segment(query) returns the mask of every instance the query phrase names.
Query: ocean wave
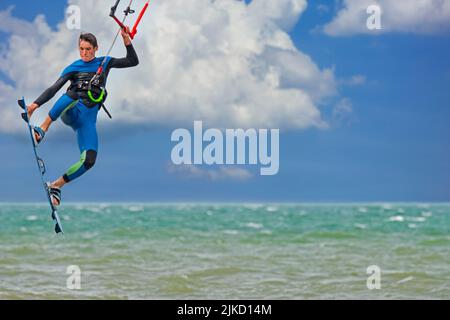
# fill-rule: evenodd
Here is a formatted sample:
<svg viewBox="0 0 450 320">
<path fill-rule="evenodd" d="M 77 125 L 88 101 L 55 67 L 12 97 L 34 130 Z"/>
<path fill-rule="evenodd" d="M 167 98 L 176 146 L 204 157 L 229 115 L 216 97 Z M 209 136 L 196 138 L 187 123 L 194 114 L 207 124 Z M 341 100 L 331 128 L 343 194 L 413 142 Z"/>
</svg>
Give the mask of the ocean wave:
<svg viewBox="0 0 450 320">
<path fill-rule="evenodd" d="M 402 216 L 400 216 L 396 215 L 398 216 L 393 216 L 389 218 L 389 221 L 394 222 L 402 222 L 406 219 Z"/>
<path fill-rule="evenodd" d="M 263 225 L 259 223 L 249 222 L 250 223 L 247 223 L 243 226 L 249 227 L 247 228 L 259 229 L 263 228 Z"/>
</svg>

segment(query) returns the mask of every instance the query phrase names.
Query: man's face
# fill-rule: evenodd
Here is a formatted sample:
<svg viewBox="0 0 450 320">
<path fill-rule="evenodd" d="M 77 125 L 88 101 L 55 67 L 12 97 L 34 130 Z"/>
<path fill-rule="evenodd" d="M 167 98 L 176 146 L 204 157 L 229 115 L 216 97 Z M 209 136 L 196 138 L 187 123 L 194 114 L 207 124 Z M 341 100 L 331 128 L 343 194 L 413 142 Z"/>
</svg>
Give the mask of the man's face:
<svg viewBox="0 0 450 320">
<path fill-rule="evenodd" d="M 94 59 L 95 58 L 95 54 L 98 49 L 97 47 L 94 48 L 89 42 L 81 40 L 79 44 L 79 50 L 81 59 L 85 62 L 88 62 Z"/>
</svg>

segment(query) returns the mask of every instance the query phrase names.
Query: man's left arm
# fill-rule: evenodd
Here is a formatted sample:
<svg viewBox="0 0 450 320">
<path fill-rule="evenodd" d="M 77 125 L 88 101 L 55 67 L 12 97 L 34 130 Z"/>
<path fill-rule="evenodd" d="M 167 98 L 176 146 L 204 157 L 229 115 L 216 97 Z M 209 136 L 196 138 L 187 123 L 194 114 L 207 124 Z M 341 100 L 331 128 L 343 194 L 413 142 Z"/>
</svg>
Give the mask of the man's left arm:
<svg viewBox="0 0 450 320">
<path fill-rule="evenodd" d="M 108 65 L 109 68 L 125 68 L 137 66 L 139 64 L 139 60 L 136 52 L 132 44 L 131 43 L 128 45 L 126 45 L 127 54 L 125 58 L 111 58 L 111 59 Z"/>
<path fill-rule="evenodd" d="M 131 40 L 129 34 L 130 30 L 127 26 L 126 30 L 121 29 L 121 33 L 127 52 L 127 54 L 125 58 L 111 58 L 111 59 L 108 65 L 108 68 L 125 68 L 137 66 L 139 64 L 139 60 L 136 52 L 131 42 Z"/>
</svg>

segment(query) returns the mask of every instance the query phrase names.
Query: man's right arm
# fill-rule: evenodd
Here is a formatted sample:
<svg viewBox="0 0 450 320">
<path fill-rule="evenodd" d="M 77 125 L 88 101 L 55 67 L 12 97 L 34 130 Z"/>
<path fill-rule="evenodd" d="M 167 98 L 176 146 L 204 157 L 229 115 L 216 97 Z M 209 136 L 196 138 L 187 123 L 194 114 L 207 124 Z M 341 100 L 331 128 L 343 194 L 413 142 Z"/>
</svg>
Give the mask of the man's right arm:
<svg viewBox="0 0 450 320">
<path fill-rule="evenodd" d="M 55 95 L 70 78 L 72 74 L 68 73 L 59 78 L 55 83 L 41 94 L 34 102 L 37 106 L 40 106 L 44 104 L 54 97 Z"/>
</svg>

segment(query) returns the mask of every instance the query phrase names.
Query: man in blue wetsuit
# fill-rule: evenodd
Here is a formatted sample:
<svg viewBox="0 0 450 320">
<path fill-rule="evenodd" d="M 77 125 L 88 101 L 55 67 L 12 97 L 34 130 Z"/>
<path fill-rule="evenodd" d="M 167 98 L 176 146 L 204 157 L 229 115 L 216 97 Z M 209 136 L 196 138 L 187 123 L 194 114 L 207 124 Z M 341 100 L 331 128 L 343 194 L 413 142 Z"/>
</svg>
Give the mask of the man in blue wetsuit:
<svg viewBox="0 0 450 320">
<path fill-rule="evenodd" d="M 81 34 L 79 38 L 79 51 L 81 59 L 76 61 L 65 69 L 58 80 L 35 100 L 27 109 L 29 119 L 35 110 L 53 98 L 67 81 L 71 82 L 65 94 L 59 98 L 40 127 L 33 127 L 35 143 L 41 142 L 52 123 L 61 117 L 62 121 L 76 132 L 79 149 L 81 154 L 80 161 L 70 167 L 66 173 L 52 183 L 47 183 L 54 205 L 59 205 L 61 201 L 61 189 L 65 184 L 74 180 L 82 175 L 95 165 L 98 149 L 98 139 L 96 127 L 97 114 L 106 97 L 98 99 L 101 95 L 111 68 L 126 68 L 138 65 L 139 61 L 129 36 L 129 27 L 121 33 L 127 52 L 126 58 L 95 57 L 98 47 L 96 37 L 89 33 Z M 96 74 L 103 61 L 103 70 L 97 81 L 90 81 Z"/>
</svg>

